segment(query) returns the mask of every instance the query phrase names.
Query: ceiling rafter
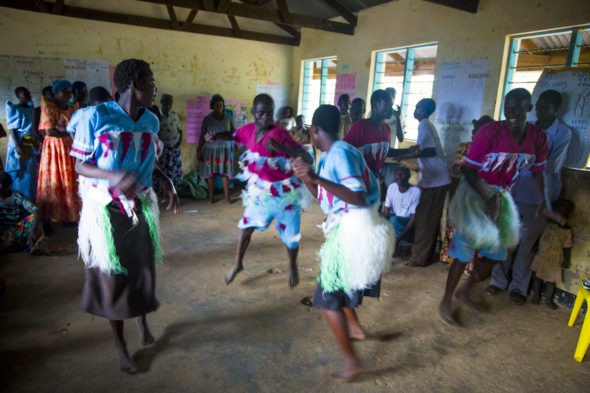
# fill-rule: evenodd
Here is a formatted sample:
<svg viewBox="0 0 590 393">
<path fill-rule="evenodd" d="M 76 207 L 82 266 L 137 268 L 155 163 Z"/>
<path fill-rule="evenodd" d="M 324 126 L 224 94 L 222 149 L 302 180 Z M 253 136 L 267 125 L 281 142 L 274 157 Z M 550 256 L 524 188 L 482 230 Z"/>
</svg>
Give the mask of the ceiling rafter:
<svg viewBox="0 0 590 393">
<path fill-rule="evenodd" d="M 479 0 L 424 0 L 429 2 L 453 8 L 472 13 L 477 13 L 478 6 L 479 4 Z"/>
<path fill-rule="evenodd" d="M 61 15 L 68 17 L 72 17 L 84 19 L 160 29 L 178 31 L 171 28 L 170 20 L 111 12 L 68 6 L 63 6 Z M 41 0 L 0 0 L 0 6 L 3 6 L 28 11 L 46 13 L 51 11 L 48 5 L 52 5 L 53 3 Z M 292 37 L 282 36 L 250 31 L 240 30 L 240 38 L 257 41 L 274 43 L 286 45 L 297 45 L 298 41 Z M 194 33 L 227 37 L 236 38 L 233 29 L 214 26 L 191 23 L 182 26 L 184 31 Z"/>
<path fill-rule="evenodd" d="M 234 16 L 230 15 L 228 15 L 228 18 L 232 27 L 235 37 L 240 38 L 241 36 L 241 30 Z"/>
<path fill-rule="evenodd" d="M 356 27 L 357 23 L 357 17 L 347 8 L 343 5 L 337 0 L 323 0 L 326 4 L 338 12 L 339 12 L 342 17 L 346 20 L 353 26 Z"/>
<path fill-rule="evenodd" d="M 182 26 L 182 30 L 186 30 L 187 27 L 191 25 L 194 19 L 197 15 L 198 11 L 198 9 L 191 9 L 185 21 Z"/>
<path fill-rule="evenodd" d="M 56 0 L 54 4 L 52 12 L 55 14 L 61 14 L 64 4 L 64 0 Z"/>
<path fill-rule="evenodd" d="M 167 5 L 166 7 L 171 21 L 171 25 L 172 29 L 177 30 L 179 26 L 177 17 L 176 16 L 174 9 L 174 7 L 170 5 Z"/>
<path fill-rule="evenodd" d="M 277 0 L 278 10 L 279 8 L 279 14 L 281 18 L 285 24 L 292 24 L 292 23 L 288 6 L 286 2 L 286 0 Z"/>
<path fill-rule="evenodd" d="M 296 13 L 289 13 L 289 22 L 284 21 L 279 10 L 270 8 L 245 4 L 234 2 L 230 2 L 227 6 L 225 14 L 232 15 L 238 17 L 260 20 L 275 23 L 279 23 L 288 24 L 297 27 L 305 27 L 350 35 L 354 35 L 354 26 L 348 23 L 339 22 Z M 139 0 L 139 1 L 158 4 L 168 4 L 185 8 L 195 8 L 195 0 Z M 215 7 L 208 9 L 205 3 L 205 11 L 218 13 Z"/>
</svg>

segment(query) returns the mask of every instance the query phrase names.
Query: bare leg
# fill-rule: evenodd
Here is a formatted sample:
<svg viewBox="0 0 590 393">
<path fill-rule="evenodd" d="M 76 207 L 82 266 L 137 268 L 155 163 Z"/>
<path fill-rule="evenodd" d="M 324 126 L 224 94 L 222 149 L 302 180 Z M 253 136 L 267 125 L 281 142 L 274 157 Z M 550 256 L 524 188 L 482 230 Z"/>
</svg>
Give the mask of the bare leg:
<svg viewBox="0 0 590 393">
<path fill-rule="evenodd" d="M 224 195 L 227 202 L 229 202 L 231 201 L 229 191 L 229 178 L 226 176 L 222 176 L 222 180 L 224 192 Z"/>
<path fill-rule="evenodd" d="M 361 364 L 352 346 L 349 336 L 345 314 L 341 311 L 323 310 L 324 315 L 342 351 L 344 356 L 343 361 L 343 367 L 338 371 L 331 375 L 336 379 L 345 382 L 351 382 L 357 375 L 363 371 Z"/>
<path fill-rule="evenodd" d="M 360 325 L 358 319 L 355 309 L 345 307 L 343 310 L 346 320 L 348 328 L 349 337 L 352 339 L 365 340 L 367 337 L 365 332 Z"/>
<path fill-rule="evenodd" d="M 481 258 L 478 262 L 474 264 L 474 268 L 468 281 L 457 291 L 456 296 L 471 308 L 478 311 L 482 311 L 482 307 L 474 301 L 471 296 L 471 291 L 474 285 L 490 277 L 493 268 L 497 261 L 486 258 Z"/>
<path fill-rule="evenodd" d="M 215 177 L 213 174 L 211 177 L 207 179 L 208 187 L 208 191 L 209 201 L 210 203 L 214 203 L 214 196 L 213 198 L 214 190 L 214 185 Z"/>
<path fill-rule="evenodd" d="M 535 276 L 533 279 L 533 286 L 534 294 L 531 300 L 531 303 L 534 304 L 538 305 L 540 301 L 541 295 L 541 291 L 543 283 L 543 281 L 537 277 Z"/>
<path fill-rule="evenodd" d="M 553 298 L 555 291 L 555 283 L 551 282 L 546 282 L 545 289 L 546 290 L 545 301 L 546 305 L 551 309 L 556 309 L 558 308 L 557 304 L 554 303 Z"/>
<path fill-rule="evenodd" d="M 290 269 L 290 276 L 289 283 L 290 287 L 294 287 L 298 285 L 299 281 L 297 262 L 297 259 L 299 247 L 297 247 L 293 249 L 287 249 L 289 259 Z"/>
<path fill-rule="evenodd" d="M 459 261 L 454 261 L 451 265 L 449 269 L 445 290 L 443 298 L 439 307 L 439 311 L 442 318 L 447 322 L 451 324 L 456 324 L 456 321 L 453 319 L 451 311 L 452 297 L 454 291 L 465 270 L 466 264 L 462 263 Z"/>
<path fill-rule="evenodd" d="M 111 327 L 115 340 L 115 346 L 116 346 L 119 358 L 121 371 L 130 374 L 136 374 L 138 371 L 137 366 L 128 353 L 126 343 L 124 337 L 124 320 L 109 320 Z"/>
<path fill-rule="evenodd" d="M 225 279 L 226 284 L 230 284 L 238 273 L 243 270 L 243 258 L 245 254 L 247 248 L 250 242 L 251 238 L 254 228 L 247 228 L 241 230 L 239 235 L 237 247 L 237 253 L 235 265 L 233 267 L 231 271 L 226 274 Z"/>
<path fill-rule="evenodd" d="M 153 343 L 154 342 L 154 338 L 151 333 L 148 326 L 147 321 L 146 314 L 143 314 L 143 315 L 137 318 L 136 322 L 139 330 L 141 341 L 143 345 L 148 345 Z"/>
</svg>

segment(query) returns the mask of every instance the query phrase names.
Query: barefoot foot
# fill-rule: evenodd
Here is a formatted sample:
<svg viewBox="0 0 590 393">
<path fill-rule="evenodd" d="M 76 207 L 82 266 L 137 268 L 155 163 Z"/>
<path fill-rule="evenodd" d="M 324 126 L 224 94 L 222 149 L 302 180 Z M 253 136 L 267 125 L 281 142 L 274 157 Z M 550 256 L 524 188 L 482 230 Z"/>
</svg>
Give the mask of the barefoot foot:
<svg viewBox="0 0 590 393">
<path fill-rule="evenodd" d="M 241 265 L 236 265 L 238 266 L 234 266 L 232 270 L 226 274 L 225 279 L 226 284 L 230 284 L 234 279 L 237 274 L 243 270 L 243 266 Z"/>
<path fill-rule="evenodd" d="M 359 361 L 355 361 L 348 364 L 346 362 L 343 368 L 331 374 L 331 377 L 337 381 L 346 383 L 351 382 L 360 374 L 364 371 L 364 369 Z"/>
<path fill-rule="evenodd" d="M 363 341 L 367 339 L 367 335 L 363 329 L 358 325 L 354 326 L 353 325 L 349 325 L 349 338 L 352 339 L 359 341 Z"/>
<path fill-rule="evenodd" d="M 153 344 L 155 340 L 149 329 L 145 316 L 144 316 L 137 318 L 137 324 L 139 331 L 140 336 L 140 340 L 143 345 L 148 345 Z"/>
<path fill-rule="evenodd" d="M 449 324 L 454 326 L 458 326 L 456 321 L 452 315 L 451 308 L 450 304 L 442 303 L 441 303 L 439 307 L 439 313 L 442 319 Z"/>
<path fill-rule="evenodd" d="M 138 370 L 137 366 L 130 356 L 126 348 L 122 348 L 118 350 L 118 354 L 120 363 L 120 370 L 125 373 L 132 375 L 137 374 Z"/>
<path fill-rule="evenodd" d="M 459 289 L 455 294 L 456 298 L 461 300 L 470 308 L 476 311 L 481 312 L 485 310 L 483 306 L 475 302 L 471 297 L 465 290 Z"/>
</svg>

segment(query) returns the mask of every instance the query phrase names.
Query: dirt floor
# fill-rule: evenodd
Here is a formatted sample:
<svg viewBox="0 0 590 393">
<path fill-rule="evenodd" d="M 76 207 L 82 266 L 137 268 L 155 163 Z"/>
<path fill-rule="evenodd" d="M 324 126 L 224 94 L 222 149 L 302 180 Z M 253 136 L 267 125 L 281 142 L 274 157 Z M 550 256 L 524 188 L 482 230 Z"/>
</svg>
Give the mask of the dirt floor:
<svg viewBox="0 0 590 393">
<path fill-rule="evenodd" d="M 133 376 L 123 375 L 119 369 L 108 322 L 79 311 L 79 299 L 84 275 L 82 263 L 76 259 L 75 229 L 57 226 L 51 244 L 64 247 L 58 256 L 38 257 L 15 254 L 1 256 L 0 277 L 7 282 L 7 290 L 0 298 L 0 391 L 15 392 L 379 392 L 590 392 L 590 358 L 581 364 L 572 359 L 581 326 L 581 318 L 573 329 L 567 327 L 569 311 L 560 307 L 556 312 L 542 305 L 512 306 L 505 291 L 492 298 L 484 292 L 485 284 L 478 286 L 475 297 L 488 303 L 488 312 L 479 315 L 456 303 L 463 328 L 451 327 L 442 322 L 437 311 L 446 278 L 447 267 L 438 263 L 425 268 L 410 268 L 397 261 L 383 279 L 381 300 L 367 299 L 359 311 L 360 320 L 372 337 L 355 345 L 368 371 L 351 384 L 334 383 L 328 375 L 340 365 L 340 353 L 319 310 L 303 305 L 300 300 L 313 294 L 318 267 L 314 256 L 322 241 L 321 231 L 315 227 L 324 219 L 317 205 L 303 215 L 299 287 L 288 288 L 287 257 L 273 227 L 263 233 L 256 232 L 245 258 L 245 269 L 229 287 L 222 279 L 233 262 L 241 207 L 239 203 L 183 201 L 181 214 L 174 216 L 167 212 L 162 215 L 163 241 L 166 263 L 158 268 L 158 294 L 162 307 L 147 317 L 157 341 L 151 346 L 141 347 L 134 322 L 128 323 L 126 331 L 129 348 L 143 372 Z"/>
</svg>

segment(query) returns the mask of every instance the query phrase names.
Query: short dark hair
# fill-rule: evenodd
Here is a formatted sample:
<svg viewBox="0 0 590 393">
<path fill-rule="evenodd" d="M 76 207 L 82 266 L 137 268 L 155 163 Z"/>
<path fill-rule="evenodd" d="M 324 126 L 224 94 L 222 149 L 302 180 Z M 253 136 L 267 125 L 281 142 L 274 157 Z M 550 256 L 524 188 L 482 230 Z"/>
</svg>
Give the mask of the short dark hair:
<svg viewBox="0 0 590 393">
<path fill-rule="evenodd" d="M 52 86 L 45 86 L 42 90 L 42 95 L 45 96 L 46 94 L 53 95 L 52 88 Z"/>
<path fill-rule="evenodd" d="M 219 94 L 213 94 L 210 100 L 210 109 L 213 110 L 215 102 L 221 101 L 224 105 L 225 107 L 225 102 L 223 97 Z"/>
<path fill-rule="evenodd" d="M 318 107 L 314 112 L 311 124 L 320 128 L 332 136 L 338 138 L 339 133 L 340 119 L 340 112 L 338 108 L 333 105 L 323 104 Z"/>
<path fill-rule="evenodd" d="M 562 100 L 562 96 L 560 92 L 550 89 L 552 90 L 547 90 L 541 93 L 541 94 L 538 99 L 543 99 L 547 101 L 553 105 L 556 110 L 560 107 Z"/>
<path fill-rule="evenodd" d="M 4 171 L 0 171 L 0 185 L 1 183 L 3 189 L 10 189 L 10 188 L 12 184 L 13 180 L 10 174 Z"/>
<path fill-rule="evenodd" d="M 256 95 L 254 99 L 253 100 L 253 106 L 255 107 L 258 102 L 263 101 L 267 101 L 265 102 L 272 104 L 274 107 L 274 101 L 272 97 L 268 94 L 264 93 L 259 93 L 261 94 Z"/>
<path fill-rule="evenodd" d="M 436 109 L 436 104 L 434 100 L 430 98 L 424 98 L 419 101 L 416 106 L 421 105 L 425 106 L 424 107 L 426 116 L 428 117 L 434 113 Z"/>
<path fill-rule="evenodd" d="M 114 83 L 120 93 L 125 92 L 131 83 L 142 81 L 141 80 L 147 75 L 152 74 L 150 66 L 146 61 L 138 59 L 128 59 L 121 62 L 116 66 L 114 74 Z"/>
<path fill-rule="evenodd" d="M 343 94 L 341 95 L 340 95 L 338 99 L 338 103 L 339 103 L 345 98 L 347 98 L 350 103 L 350 96 L 347 94 Z"/>
<path fill-rule="evenodd" d="M 25 93 L 29 93 L 30 96 L 30 94 L 29 90 L 27 88 L 23 86 L 18 86 L 14 91 L 15 96 L 19 97 L 18 96 L 21 92 L 27 94 Z"/>
<path fill-rule="evenodd" d="M 373 92 L 370 99 L 370 103 L 371 107 L 377 104 L 378 102 L 383 101 L 388 99 L 391 100 L 391 96 L 387 91 L 380 89 L 378 89 Z"/>
<path fill-rule="evenodd" d="M 530 102 L 532 100 L 531 95 L 531 93 L 527 90 L 523 88 L 517 88 L 508 92 L 505 97 L 505 101 L 509 100 L 510 99 L 514 99 L 520 102 L 527 100 Z"/>
<path fill-rule="evenodd" d="M 410 169 L 404 166 L 400 165 L 399 165 L 396 170 L 396 171 L 400 171 L 404 173 L 405 175 L 409 177 L 411 176 Z"/>
<path fill-rule="evenodd" d="M 93 103 L 97 102 L 101 103 L 114 100 L 113 99 L 113 98 L 107 89 L 101 86 L 96 86 L 92 88 L 91 88 L 89 92 L 89 100 Z"/>
</svg>

